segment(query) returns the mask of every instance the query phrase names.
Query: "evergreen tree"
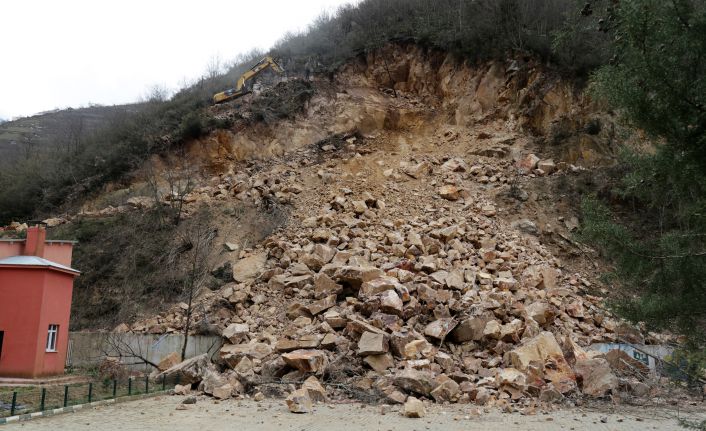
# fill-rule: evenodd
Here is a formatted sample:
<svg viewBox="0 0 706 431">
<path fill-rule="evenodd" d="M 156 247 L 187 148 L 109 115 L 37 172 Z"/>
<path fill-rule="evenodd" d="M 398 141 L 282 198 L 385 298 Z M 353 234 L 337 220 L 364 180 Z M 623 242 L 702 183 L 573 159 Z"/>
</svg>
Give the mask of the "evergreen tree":
<svg viewBox="0 0 706 431">
<path fill-rule="evenodd" d="M 593 76 L 594 94 L 604 99 L 632 125 L 644 132 L 646 146 L 639 151 L 625 150 L 622 155 L 623 176 L 614 192 L 612 209 L 595 197 L 584 200 L 583 207 L 585 220 L 582 236 L 600 248 L 614 263 L 612 281 L 626 287 L 625 294 L 615 302 L 616 310 L 631 320 L 645 322 L 649 328 L 672 330 L 687 336 L 694 346 L 702 346 L 706 338 L 706 3 L 702 0 L 634 0 L 614 2 L 599 24 L 613 36 L 614 57 L 610 64 L 602 67 Z"/>
</svg>

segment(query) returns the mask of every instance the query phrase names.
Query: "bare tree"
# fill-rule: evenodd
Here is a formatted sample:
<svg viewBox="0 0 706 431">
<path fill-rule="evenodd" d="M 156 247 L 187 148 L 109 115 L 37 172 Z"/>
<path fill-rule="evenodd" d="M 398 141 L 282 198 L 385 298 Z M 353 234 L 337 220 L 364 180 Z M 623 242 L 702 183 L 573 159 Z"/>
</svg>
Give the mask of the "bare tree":
<svg viewBox="0 0 706 431">
<path fill-rule="evenodd" d="M 224 65 L 219 55 L 213 55 L 209 60 L 206 67 L 205 78 L 208 79 L 215 79 L 223 73 Z"/>
<path fill-rule="evenodd" d="M 108 333 L 100 345 L 101 354 L 106 357 L 117 357 L 124 365 L 146 364 L 157 369 L 159 365 L 149 360 L 147 353 L 143 351 L 142 346 L 139 342 L 131 343 L 127 340 L 126 334 L 118 333 Z M 124 363 L 123 359 L 136 360 L 137 362 Z"/>
<path fill-rule="evenodd" d="M 187 195 L 194 190 L 196 183 L 195 179 L 196 171 L 194 167 L 188 160 L 183 150 L 174 157 L 163 158 L 164 164 L 163 172 L 161 176 L 154 162 L 150 161 L 147 165 L 146 179 L 150 192 L 155 203 L 155 207 L 161 224 L 171 223 L 176 226 L 180 224 Z M 167 204 L 166 208 L 162 205 L 165 200 Z"/>
<path fill-rule="evenodd" d="M 184 207 L 185 200 L 187 195 L 192 192 L 195 186 L 195 181 L 194 177 L 196 173 L 193 165 L 188 160 L 183 150 L 174 161 L 168 162 L 165 175 L 171 200 L 169 200 L 172 211 L 172 218 L 174 225 L 179 225 Z"/>
<path fill-rule="evenodd" d="M 88 136 L 88 130 L 85 117 L 79 110 L 73 110 L 62 115 L 61 120 L 55 126 L 56 130 L 52 137 L 52 140 L 58 151 L 63 152 L 63 154 L 72 156 L 82 151 Z"/>
<path fill-rule="evenodd" d="M 147 92 L 142 98 L 143 101 L 149 103 L 162 102 L 166 101 L 169 97 L 169 91 L 165 85 L 161 84 L 154 84 L 148 88 Z"/>
<path fill-rule="evenodd" d="M 171 250 L 167 260 L 178 271 L 181 266 L 182 277 L 180 277 L 181 291 L 184 296 L 184 300 L 187 305 L 185 312 L 185 323 L 183 327 L 184 341 L 181 353 L 181 360 L 185 359 L 188 338 L 195 306 L 194 299 L 199 290 L 204 286 L 210 267 L 211 245 L 218 231 L 205 222 L 206 217 L 201 217 L 192 221 L 191 225 L 179 234 L 179 243 Z"/>
<path fill-rule="evenodd" d="M 36 148 L 36 143 L 33 138 L 32 133 L 28 132 L 22 132 L 20 138 L 19 142 L 21 146 L 23 155 L 26 161 L 34 156 Z"/>
</svg>

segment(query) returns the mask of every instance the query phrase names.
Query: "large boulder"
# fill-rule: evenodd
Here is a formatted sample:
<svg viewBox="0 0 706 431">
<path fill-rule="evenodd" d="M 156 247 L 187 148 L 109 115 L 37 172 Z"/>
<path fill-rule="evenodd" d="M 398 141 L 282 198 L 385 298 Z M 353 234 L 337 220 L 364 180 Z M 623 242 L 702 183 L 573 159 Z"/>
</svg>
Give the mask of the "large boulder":
<svg viewBox="0 0 706 431">
<path fill-rule="evenodd" d="M 382 374 L 388 369 L 394 367 L 395 363 L 393 358 L 390 353 L 384 353 L 386 354 L 369 355 L 364 358 L 364 362 L 368 364 L 372 369 L 381 374 Z"/>
<path fill-rule="evenodd" d="M 207 370 L 203 375 L 203 379 L 199 384 L 198 389 L 209 395 L 216 396 L 217 398 L 224 399 L 230 397 L 234 387 L 226 388 L 231 382 L 226 375 L 220 373 L 214 370 Z"/>
<path fill-rule="evenodd" d="M 378 268 L 370 266 L 360 266 L 351 265 L 347 266 L 343 266 L 338 269 L 334 275 L 333 279 L 337 282 L 349 286 L 353 289 L 359 289 L 363 283 L 376 279 L 382 275 L 382 271 Z"/>
<path fill-rule="evenodd" d="M 422 401 L 412 396 L 409 396 L 406 401 L 403 408 L 404 415 L 409 418 L 422 418 L 426 415 L 426 411 L 424 405 Z"/>
<path fill-rule="evenodd" d="M 156 377 L 160 380 L 163 376 L 168 379 L 178 377 L 180 383 L 189 384 L 197 383 L 203 380 L 204 376 L 210 372 L 215 372 L 215 367 L 210 360 L 208 354 L 204 354 L 191 358 L 174 365 L 161 373 Z"/>
<path fill-rule="evenodd" d="M 229 398 L 235 393 L 239 392 L 238 387 L 235 385 L 229 382 L 215 388 L 211 391 L 211 395 L 215 398 L 221 400 Z"/>
<path fill-rule="evenodd" d="M 529 172 L 535 169 L 540 160 L 541 159 L 534 154 L 528 154 L 521 159 L 517 161 L 516 166 L 519 168 Z"/>
<path fill-rule="evenodd" d="M 402 285 L 395 277 L 386 276 L 382 276 L 362 283 L 359 293 L 360 297 L 368 297 L 390 290 L 399 290 Z"/>
<path fill-rule="evenodd" d="M 307 311 L 313 316 L 315 316 L 323 312 L 336 305 L 336 295 L 332 294 L 325 297 L 311 304 L 306 307 Z"/>
<path fill-rule="evenodd" d="M 556 165 L 552 159 L 548 159 L 546 160 L 542 160 L 537 163 L 537 169 L 539 169 L 548 175 L 551 174 L 557 170 Z"/>
<path fill-rule="evenodd" d="M 303 382 L 301 388 L 307 391 L 312 401 L 317 402 L 327 402 L 326 390 L 315 376 L 310 376 Z"/>
<path fill-rule="evenodd" d="M 528 316 L 534 320 L 540 325 L 544 325 L 550 323 L 553 319 L 555 315 L 554 309 L 548 302 L 544 301 L 536 301 L 524 307 Z"/>
<path fill-rule="evenodd" d="M 273 349 L 270 345 L 254 341 L 247 344 L 227 344 L 221 347 L 219 353 L 221 360 L 233 368 L 238 364 L 243 357 L 248 357 L 252 359 L 256 359 L 261 360 L 273 353 Z"/>
<path fill-rule="evenodd" d="M 564 356 L 562 350 L 553 334 L 546 331 L 525 341 L 522 345 L 511 351 L 506 353 L 505 358 L 506 365 L 511 366 L 521 371 L 526 372 L 532 367 L 539 367 L 543 372 L 543 379 L 552 383 L 557 390 L 562 393 L 567 393 L 573 391 L 576 387 L 575 376 Z M 544 382 L 534 382 L 535 384 Z"/>
<path fill-rule="evenodd" d="M 314 281 L 315 295 L 319 297 L 327 296 L 333 294 L 337 294 L 341 292 L 343 288 L 341 285 L 332 280 L 329 276 L 322 272 L 318 274 L 314 277 Z"/>
<path fill-rule="evenodd" d="M 459 189 L 455 186 L 451 185 L 443 185 L 439 190 L 439 195 L 443 198 L 448 200 L 455 201 L 459 199 L 460 197 Z"/>
<path fill-rule="evenodd" d="M 176 352 L 172 352 L 167 355 L 161 359 L 158 365 L 158 371 L 164 371 L 180 363 L 180 355 Z"/>
<path fill-rule="evenodd" d="M 394 383 L 399 387 L 408 391 L 416 393 L 425 396 L 430 396 L 432 391 L 437 386 L 432 373 L 428 371 L 419 370 L 410 368 L 406 368 L 395 375 L 394 379 Z"/>
<path fill-rule="evenodd" d="M 611 370 L 609 362 L 605 359 L 601 358 L 592 358 L 588 359 L 581 359 L 577 361 L 574 367 L 579 385 L 584 394 L 594 397 L 601 397 L 618 388 L 619 380 Z"/>
<path fill-rule="evenodd" d="M 389 341 L 386 335 L 379 333 L 366 331 L 362 335 L 358 343 L 358 354 L 362 356 L 377 355 L 387 353 L 389 349 Z"/>
<path fill-rule="evenodd" d="M 480 341 L 483 337 L 485 327 L 488 322 L 492 318 L 488 317 L 471 317 L 460 322 L 458 326 L 451 332 L 451 337 L 454 342 L 461 343 L 471 341 Z"/>
<path fill-rule="evenodd" d="M 430 394 L 436 401 L 441 403 L 450 401 L 458 394 L 460 389 L 458 383 L 451 379 L 447 378 L 433 390 L 432 390 Z"/>
<path fill-rule="evenodd" d="M 418 179 L 424 176 L 429 174 L 432 170 L 431 166 L 427 161 L 423 161 L 417 164 L 404 166 L 402 168 L 403 172 L 412 177 Z"/>
<path fill-rule="evenodd" d="M 379 308 L 382 312 L 396 315 L 400 316 L 402 314 L 404 305 L 402 300 L 396 292 L 391 290 L 388 290 L 375 296 L 375 300 L 379 300 Z"/>
<path fill-rule="evenodd" d="M 313 409 L 313 404 L 307 389 L 302 388 L 294 391 L 288 396 L 285 401 L 291 413 L 310 413 Z"/>
<path fill-rule="evenodd" d="M 310 373 L 321 373 L 328 364 L 328 359 L 324 351 L 318 350 L 310 350 L 300 349 L 281 355 L 287 365 L 300 371 Z"/>
<path fill-rule="evenodd" d="M 650 371 L 649 367 L 642 362 L 635 359 L 629 355 L 623 350 L 613 349 L 602 355 L 606 359 L 610 365 L 612 370 L 620 375 L 629 373 L 638 370 L 640 374 L 647 375 Z"/>
<path fill-rule="evenodd" d="M 241 259 L 234 264 L 232 269 L 233 273 L 233 277 L 236 282 L 245 282 L 252 281 L 262 273 L 267 257 L 267 253 L 257 253 Z"/>
<path fill-rule="evenodd" d="M 233 323 L 224 329 L 221 335 L 233 344 L 238 344 L 245 341 L 246 342 L 248 341 L 249 329 L 249 325 L 245 324 Z"/>
<path fill-rule="evenodd" d="M 519 398 L 527 388 L 527 379 L 525 374 L 514 368 L 506 368 L 497 374 L 496 379 L 496 386 L 500 389 L 505 391 L 511 394 L 513 398 Z"/>
<path fill-rule="evenodd" d="M 528 340 L 518 347 L 507 354 L 506 361 L 515 368 L 522 371 L 527 370 L 532 363 L 539 363 L 544 364 L 547 359 L 553 357 L 564 358 L 561 348 L 551 332 L 545 331 Z"/>
<path fill-rule="evenodd" d="M 458 322 L 452 318 L 441 318 L 430 323 L 425 327 L 424 334 L 430 337 L 438 339 L 445 339 L 448 334 L 455 328 Z"/>
</svg>

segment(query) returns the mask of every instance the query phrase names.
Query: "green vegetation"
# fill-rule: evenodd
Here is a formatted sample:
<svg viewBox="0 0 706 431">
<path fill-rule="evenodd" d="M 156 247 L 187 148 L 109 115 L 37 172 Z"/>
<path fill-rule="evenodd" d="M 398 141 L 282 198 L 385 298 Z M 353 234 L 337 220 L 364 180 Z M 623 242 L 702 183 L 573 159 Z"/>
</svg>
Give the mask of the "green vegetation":
<svg viewBox="0 0 706 431">
<path fill-rule="evenodd" d="M 582 18 L 592 10 L 582 10 L 586 1 L 570 0 L 481 0 L 469 1 L 447 0 L 365 0 L 356 5 L 343 6 L 334 15 L 322 15 L 304 33 L 287 35 L 273 50 L 276 56 L 292 59 L 297 66 L 315 71 L 332 71 L 352 57 L 383 45 L 391 41 L 408 42 L 453 53 L 463 58 L 474 60 L 505 58 L 514 54 L 532 55 L 550 61 L 566 70 L 576 72 L 586 71 L 605 63 L 609 39 L 605 32 L 600 31 L 596 20 Z"/>
<path fill-rule="evenodd" d="M 645 322 L 650 329 L 669 329 L 688 336 L 694 348 L 702 348 L 706 337 L 706 198 L 706 46 L 706 2 L 690 0 L 636 0 L 620 3 L 605 19 L 612 24 L 614 62 L 599 69 L 593 77 L 595 94 L 609 102 L 632 125 L 647 133 L 650 150 L 641 152 L 625 150 L 622 156 L 622 177 L 611 195 L 605 199 L 589 198 L 584 201 L 585 227 L 581 235 L 597 246 L 616 264 L 610 280 L 626 287 L 624 296 L 615 302 L 616 309 L 631 320 Z"/>
<path fill-rule="evenodd" d="M 22 220 L 55 210 L 68 200 L 76 200 L 98 190 L 108 181 L 118 181 L 141 164 L 149 155 L 163 152 L 208 132 L 213 125 L 205 120 L 202 110 L 208 103 L 206 86 L 197 85 L 178 93 L 168 101 L 153 100 L 144 103 L 134 110 L 115 110 L 105 121 L 104 125 L 95 130 L 80 130 L 75 133 L 67 145 L 41 144 L 28 147 L 25 155 L 6 162 L 0 171 L 0 225 L 12 220 Z"/>
</svg>

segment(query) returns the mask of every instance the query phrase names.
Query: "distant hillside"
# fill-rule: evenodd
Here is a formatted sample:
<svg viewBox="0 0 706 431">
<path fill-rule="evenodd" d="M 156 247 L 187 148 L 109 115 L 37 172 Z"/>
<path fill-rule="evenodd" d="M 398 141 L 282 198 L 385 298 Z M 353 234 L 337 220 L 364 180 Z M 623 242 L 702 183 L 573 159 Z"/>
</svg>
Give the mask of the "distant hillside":
<svg viewBox="0 0 706 431">
<path fill-rule="evenodd" d="M 18 157 L 27 157 L 36 149 L 51 146 L 69 145 L 81 137 L 96 131 L 117 113 L 132 112 L 139 110 L 140 105 L 136 104 L 129 105 L 107 106 L 92 106 L 87 108 L 58 110 L 44 113 L 11 121 L 0 119 L 0 160 L 11 162 L 15 161 Z"/>
</svg>

